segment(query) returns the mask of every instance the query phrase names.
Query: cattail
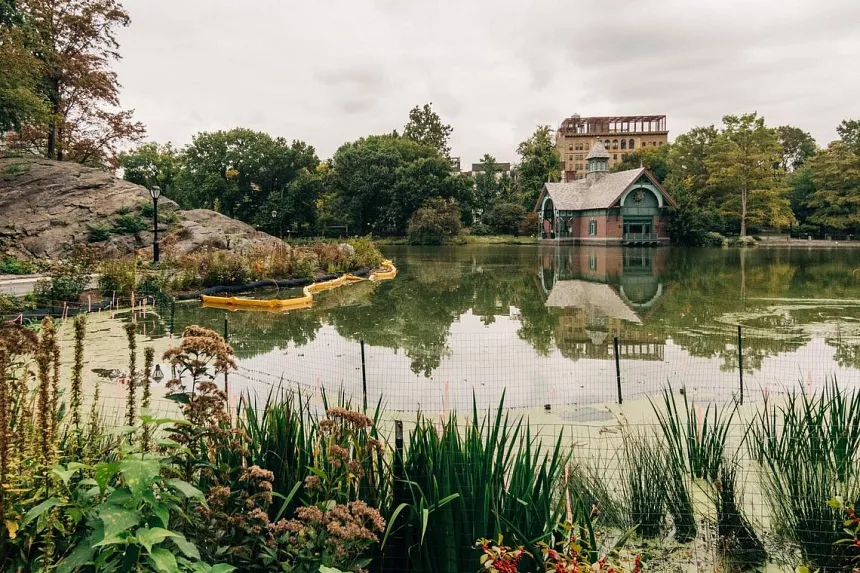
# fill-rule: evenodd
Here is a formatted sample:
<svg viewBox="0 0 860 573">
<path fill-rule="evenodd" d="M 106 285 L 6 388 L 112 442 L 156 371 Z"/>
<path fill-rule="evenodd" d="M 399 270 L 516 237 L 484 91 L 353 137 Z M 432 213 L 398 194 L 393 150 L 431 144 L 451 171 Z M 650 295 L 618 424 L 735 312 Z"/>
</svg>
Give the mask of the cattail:
<svg viewBox="0 0 860 573">
<path fill-rule="evenodd" d="M 152 367 L 154 360 L 154 348 L 149 346 L 144 349 L 144 374 L 141 403 L 141 409 L 149 409 L 151 400 L 151 383 Z M 151 437 L 151 430 L 150 426 L 147 422 L 143 427 L 141 447 L 143 451 L 149 452 Z"/>
<path fill-rule="evenodd" d="M 84 348 L 84 342 L 86 331 L 86 315 L 80 314 L 75 318 L 74 325 L 74 337 L 75 341 L 74 352 L 74 361 L 71 378 L 70 403 L 71 424 L 75 435 L 75 446 L 77 451 L 80 452 L 81 442 L 81 416 L 82 386 L 82 375 L 84 364 L 83 360 Z"/>
<path fill-rule="evenodd" d="M 41 324 L 41 335 L 36 355 L 36 360 L 38 372 L 37 401 L 37 423 L 36 428 L 38 432 L 39 454 L 47 476 L 47 468 L 51 463 L 52 435 L 53 424 L 51 420 L 52 416 L 51 382 L 52 382 L 51 369 L 54 358 L 53 348 L 55 336 L 55 329 L 50 317 L 45 317 Z"/>
<path fill-rule="evenodd" d="M 127 379 L 126 381 L 128 385 L 126 422 L 129 427 L 135 425 L 136 411 L 136 385 L 137 381 L 136 362 L 136 325 L 133 321 L 126 324 L 125 329 L 128 341 L 129 359 L 129 366 Z"/>
<path fill-rule="evenodd" d="M 7 379 L 9 364 L 9 356 L 5 348 L 0 347 L 0 508 L 2 508 L 3 492 L 4 485 L 6 481 L 9 463 L 9 450 L 11 431 L 9 416 L 10 411 L 9 404 L 10 395 L 7 384 Z"/>
<path fill-rule="evenodd" d="M 51 386 L 50 409 L 51 436 L 55 440 L 58 435 L 59 399 L 60 389 L 59 391 L 60 369 L 60 353 L 59 342 L 56 329 L 54 329 L 50 348 L 53 371 Z"/>
</svg>

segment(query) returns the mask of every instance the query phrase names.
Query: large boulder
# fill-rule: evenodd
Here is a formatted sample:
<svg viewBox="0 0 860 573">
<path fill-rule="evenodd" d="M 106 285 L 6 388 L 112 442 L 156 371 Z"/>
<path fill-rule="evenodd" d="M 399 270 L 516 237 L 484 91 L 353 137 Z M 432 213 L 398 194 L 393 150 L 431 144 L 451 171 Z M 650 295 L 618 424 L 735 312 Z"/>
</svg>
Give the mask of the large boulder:
<svg viewBox="0 0 860 573">
<path fill-rule="evenodd" d="M 0 158 L 0 247 L 3 253 L 23 258 L 59 258 L 77 244 L 88 243 L 99 247 L 105 256 L 122 256 L 143 249 L 152 249 L 151 219 L 143 216 L 142 209 L 152 201 L 147 189 L 120 179 L 111 173 L 73 163 L 34 159 Z M 206 210 L 181 211 L 175 201 L 162 197 L 158 204 L 160 213 L 167 215 L 159 227 L 160 238 L 172 243 L 179 255 L 205 248 L 243 249 L 259 244 L 276 244 L 278 240 L 245 224 L 215 212 Z M 120 231 L 114 230 L 122 216 L 132 219 L 130 228 Z M 134 229 L 134 223 L 146 222 L 146 230 Z"/>
</svg>

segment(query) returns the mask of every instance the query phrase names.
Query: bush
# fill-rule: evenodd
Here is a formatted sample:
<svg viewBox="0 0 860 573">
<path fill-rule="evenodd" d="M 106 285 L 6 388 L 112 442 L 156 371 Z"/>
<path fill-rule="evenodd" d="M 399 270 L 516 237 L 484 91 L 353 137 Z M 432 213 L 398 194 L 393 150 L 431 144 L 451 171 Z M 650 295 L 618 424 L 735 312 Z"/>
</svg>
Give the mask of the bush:
<svg viewBox="0 0 860 573">
<path fill-rule="evenodd" d="M 384 257 L 374 244 L 369 236 L 349 240 L 348 244 L 352 246 L 354 250 L 350 263 L 351 269 L 368 268 L 378 267 L 381 263 Z"/>
<path fill-rule="evenodd" d="M 140 215 L 147 219 L 151 219 L 154 214 L 154 206 L 152 202 L 144 202 L 140 204 Z"/>
<path fill-rule="evenodd" d="M 147 222 L 142 218 L 133 214 L 123 214 L 118 217 L 114 224 L 113 231 L 118 234 L 135 234 L 143 231 L 148 228 Z"/>
<path fill-rule="evenodd" d="M 500 203 L 484 216 L 484 222 L 495 234 L 503 234 L 518 235 L 521 225 L 526 216 L 526 210 L 520 205 L 512 203 Z"/>
<path fill-rule="evenodd" d="M 57 263 L 52 270 L 52 275 L 50 279 L 44 279 L 37 282 L 34 289 L 35 297 L 41 302 L 77 302 L 89 283 L 89 267 L 87 262 L 79 258 L 75 257 Z"/>
<path fill-rule="evenodd" d="M 415 212 L 409 220 L 407 231 L 410 243 L 417 244 L 440 244 L 449 240 L 459 234 L 461 230 L 461 213 L 457 201 L 435 197 L 427 200 L 424 205 Z"/>
<path fill-rule="evenodd" d="M 132 213 L 133 213 L 133 208 L 128 206 L 123 206 L 118 208 L 115 212 L 115 214 L 121 216 L 128 215 Z"/>
<path fill-rule="evenodd" d="M 101 242 L 105 241 L 109 239 L 111 234 L 111 229 L 107 227 L 103 226 L 95 226 L 90 228 L 88 235 L 88 242 L 92 243 L 97 242 Z"/>
<path fill-rule="evenodd" d="M 728 240 L 724 236 L 719 233 L 715 232 L 707 232 L 701 237 L 699 241 L 701 246 L 705 246 L 720 247 L 724 246 L 728 244 Z"/>
<path fill-rule="evenodd" d="M 0 274 L 10 274 L 17 275 L 30 274 L 38 271 L 38 266 L 29 261 L 22 260 L 10 255 L 6 255 L 0 262 Z"/>
<path fill-rule="evenodd" d="M 538 233 L 540 221 L 538 214 L 534 212 L 528 212 L 521 222 L 519 230 L 519 235 L 532 236 Z"/>
<path fill-rule="evenodd" d="M 137 283 L 137 261 L 135 257 L 129 257 L 127 258 L 106 260 L 100 264 L 99 269 L 98 290 L 104 296 L 122 293 L 127 294 L 136 289 Z"/>
<path fill-rule="evenodd" d="M 482 223 L 475 223 L 471 228 L 471 234 L 477 236 L 486 236 L 492 234 L 491 229 L 486 225 Z"/>
</svg>

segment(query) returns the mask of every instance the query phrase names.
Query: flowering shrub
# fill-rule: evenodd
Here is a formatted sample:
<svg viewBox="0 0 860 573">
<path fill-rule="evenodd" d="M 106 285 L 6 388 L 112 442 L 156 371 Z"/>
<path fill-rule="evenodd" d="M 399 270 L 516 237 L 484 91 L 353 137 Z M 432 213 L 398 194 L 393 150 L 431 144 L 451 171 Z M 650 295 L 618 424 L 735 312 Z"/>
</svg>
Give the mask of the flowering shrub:
<svg viewBox="0 0 860 573">
<path fill-rule="evenodd" d="M 582 544 L 575 533 L 576 526 L 569 523 L 559 524 L 558 533 L 559 540 L 552 545 L 545 543 L 538 543 L 541 553 L 542 573 L 643 573 L 643 562 L 640 556 L 635 556 L 630 567 L 626 567 L 608 555 L 599 556 L 593 563 L 591 555 L 595 554 Z M 515 549 L 502 545 L 502 537 L 496 541 L 482 539 L 477 542 L 477 547 L 483 552 L 480 559 L 482 570 L 491 573 L 515 573 L 522 558 L 531 555 L 520 546 Z M 616 553 L 613 549 L 612 554 Z"/>
</svg>

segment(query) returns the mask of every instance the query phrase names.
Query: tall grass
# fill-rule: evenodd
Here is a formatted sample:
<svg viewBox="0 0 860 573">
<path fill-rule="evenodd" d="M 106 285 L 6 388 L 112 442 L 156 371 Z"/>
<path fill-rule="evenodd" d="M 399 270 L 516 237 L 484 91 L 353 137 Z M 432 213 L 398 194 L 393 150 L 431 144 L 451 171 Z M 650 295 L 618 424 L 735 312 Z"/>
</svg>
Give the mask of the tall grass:
<svg viewBox="0 0 860 573">
<path fill-rule="evenodd" d="M 497 410 L 480 415 L 474 404 L 472 418 L 462 424 L 454 414 L 439 429 L 428 419 L 420 417 L 409 439 L 404 471 L 410 498 L 405 536 L 411 548 L 410 557 L 414 571 L 473 571 L 478 557 L 473 545 L 478 538 L 496 538 L 503 534 L 506 543 L 525 546 L 534 555 L 540 555 L 534 544 L 548 538 L 564 514 L 564 502 L 559 490 L 568 456 L 562 453 L 560 436 L 552 448 L 545 450 L 523 420 L 512 420 L 505 414 L 503 398 Z"/>
<path fill-rule="evenodd" d="M 715 480 L 719 474 L 719 469 L 724 457 L 729 429 L 737 411 L 737 403 L 730 407 L 720 407 L 709 403 L 699 421 L 695 408 L 689 401 L 685 391 L 684 395 L 680 412 L 672 387 L 663 390 L 663 400 L 664 410 L 659 409 L 652 401 L 651 404 L 670 449 L 671 454 L 675 460 L 686 464 L 690 473 L 694 478 Z"/>
<path fill-rule="evenodd" d="M 634 525 L 639 536 L 648 539 L 657 538 L 662 535 L 669 485 L 665 479 L 666 473 L 666 462 L 658 441 L 653 436 L 637 435 L 625 436 L 624 450 L 625 454 L 624 465 L 624 486 L 626 505 L 629 512 L 629 520 Z"/>
<path fill-rule="evenodd" d="M 850 564 L 844 546 L 833 545 L 844 536 L 843 517 L 839 511 L 828 506 L 827 501 L 835 496 L 854 501 L 860 499 L 860 472 L 858 468 L 858 446 L 860 431 L 860 394 L 841 390 L 834 379 L 820 395 L 789 394 L 784 405 L 778 406 L 766 403 L 750 427 L 749 450 L 760 465 L 764 490 L 779 534 L 799 547 L 806 561 L 822 571 L 850 571 Z"/>
</svg>

